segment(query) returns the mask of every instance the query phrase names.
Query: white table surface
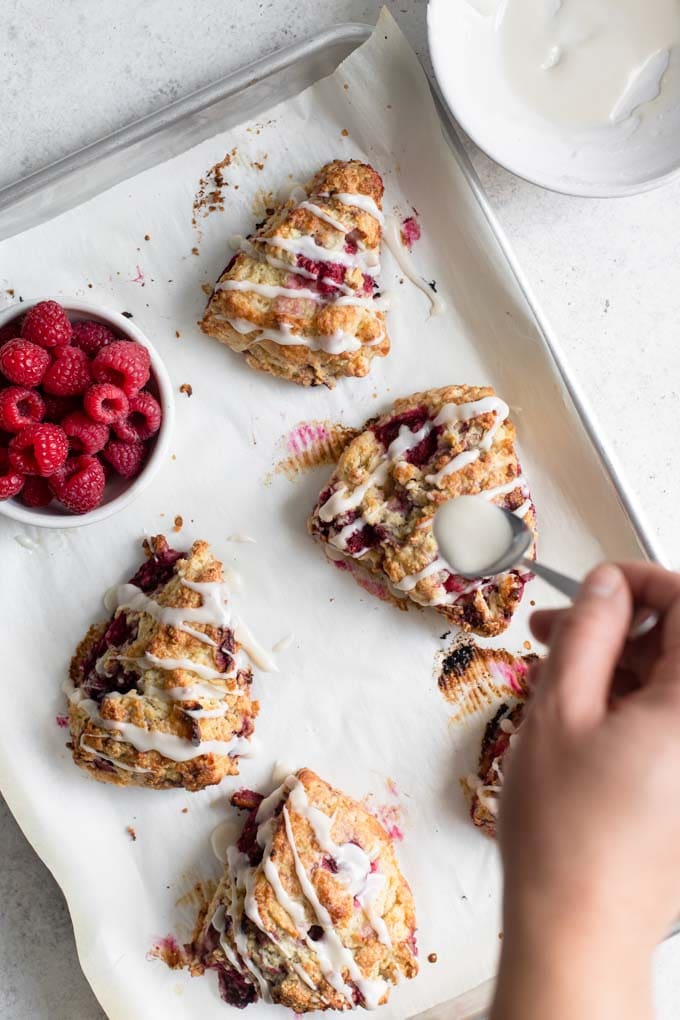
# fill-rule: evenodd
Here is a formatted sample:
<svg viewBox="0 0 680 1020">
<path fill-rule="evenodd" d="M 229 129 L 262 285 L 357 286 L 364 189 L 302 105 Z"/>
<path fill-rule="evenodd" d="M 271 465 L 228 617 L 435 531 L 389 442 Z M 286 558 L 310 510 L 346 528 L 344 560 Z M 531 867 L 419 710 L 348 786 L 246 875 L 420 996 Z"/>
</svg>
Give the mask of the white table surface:
<svg viewBox="0 0 680 1020">
<path fill-rule="evenodd" d="M 496 166 L 470 145 L 469 153 L 562 346 L 672 562 L 680 567 L 680 532 L 674 527 L 680 496 L 680 183 L 635 198 L 591 201 L 553 195 L 518 180 Z M 5 0 L 0 37 L 0 91 L 3 112 L 0 187 L 262 55 L 335 23 L 352 20 L 375 21 L 381 0 L 122 0 Z M 0 905 L 0 1016 L 5 1020 L 98 1020 L 104 1017 L 78 967 L 69 916 L 60 891 L 0 801 Z M 659 948 L 655 968 L 658 1015 L 663 1020 L 680 1018 L 680 938 Z M 427 0 L 389 0 L 388 5 L 428 68 L 425 23 Z M 0 267 L 0 287 L 12 285 L 3 281 L 8 267 Z"/>
</svg>

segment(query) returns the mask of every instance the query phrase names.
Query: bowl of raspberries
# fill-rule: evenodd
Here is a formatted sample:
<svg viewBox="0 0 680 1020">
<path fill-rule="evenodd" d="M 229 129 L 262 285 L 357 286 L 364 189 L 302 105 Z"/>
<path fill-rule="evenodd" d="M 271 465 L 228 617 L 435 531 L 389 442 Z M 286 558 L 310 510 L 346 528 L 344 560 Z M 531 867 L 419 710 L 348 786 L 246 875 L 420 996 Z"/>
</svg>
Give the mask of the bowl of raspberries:
<svg viewBox="0 0 680 1020">
<path fill-rule="evenodd" d="M 31 525 L 60 528 L 78 526 L 102 520 L 128 505 L 152 479 L 167 453 L 173 414 L 173 392 L 167 372 L 154 348 L 136 326 L 122 315 L 72 299 L 63 304 L 51 299 L 14 305 L 0 313 L 0 514 Z"/>
</svg>

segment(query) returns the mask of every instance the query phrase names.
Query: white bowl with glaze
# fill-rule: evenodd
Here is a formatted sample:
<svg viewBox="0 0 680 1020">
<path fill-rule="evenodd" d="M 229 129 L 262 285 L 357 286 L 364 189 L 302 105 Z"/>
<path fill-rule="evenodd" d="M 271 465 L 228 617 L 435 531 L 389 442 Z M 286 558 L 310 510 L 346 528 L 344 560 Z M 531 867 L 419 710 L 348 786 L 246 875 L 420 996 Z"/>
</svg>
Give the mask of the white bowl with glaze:
<svg viewBox="0 0 680 1020">
<path fill-rule="evenodd" d="M 162 422 L 142 471 L 136 478 L 128 481 L 119 477 L 107 482 L 104 499 L 100 506 L 85 514 L 71 514 L 55 501 L 46 508 L 30 508 L 23 506 L 17 497 L 0 502 L 0 514 L 23 524 L 44 528 L 75 528 L 97 523 L 126 508 L 149 486 L 168 454 L 174 419 L 174 396 L 169 375 L 158 353 L 150 341 L 134 322 L 122 315 L 103 306 L 67 297 L 51 297 L 47 296 L 13 305 L 0 312 L 0 327 L 23 315 L 39 301 L 54 300 L 61 304 L 72 321 L 93 320 L 109 326 L 119 338 L 135 341 L 148 350 L 151 363 L 151 376 L 148 385 L 159 401 L 163 414 Z"/>
<path fill-rule="evenodd" d="M 430 52 L 439 89 L 455 120 L 480 149 L 496 162 L 523 179 L 550 190 L 580 197 L 619 197 L 651 190 L 680 176 L 680 55 L 675 54 L 665 75 L 661 95 L 643 108 L 645 112 L 637 128 L 631 123 L 601 132 L 572 128 L 538 116 L 514 94 L 505 77 L 494 22 L 504 0 L 428 0 L 428 35 Z"/>
</svg>

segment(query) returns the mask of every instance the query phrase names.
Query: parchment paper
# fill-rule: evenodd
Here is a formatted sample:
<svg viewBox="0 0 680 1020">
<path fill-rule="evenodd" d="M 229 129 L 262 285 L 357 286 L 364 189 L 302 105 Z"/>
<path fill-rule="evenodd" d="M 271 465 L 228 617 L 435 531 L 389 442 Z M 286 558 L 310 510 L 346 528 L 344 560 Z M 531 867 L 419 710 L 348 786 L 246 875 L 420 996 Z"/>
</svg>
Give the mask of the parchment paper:
<svg viewBox="0 0 680 1020">
<path fill-rule="evenodd" d="M 3 727 L 0 756 L 3 789 L 20 824 L 67 894 L 84 971 L 111 1020 L 146 1020 L 225 1016 L 213 976 L 194 980 L 145 957 L 156 936 L 189 934 L 191 903 L 181 899 L 196 881 L 218 875 L 208 835 L 228 814 L 228 794 L 239 785 L 266 789 L 275 760 L 308 766 L 359 799 L 368 795 L 404 832 L 398 855 L 416 896 L 422 974 L 394 991 L 383 1018 L 403 1018 L 467 991 L 494 974 L 499 943 L 499 869 L 495 848 L 470 825 L 457 781 L 473 767 L 484 719 L 457 726 L 432 677 L 433 659 L 447 626 L 435 613 L 401 613 L 362 592 L 348 575 L 332 568 L 306 534 L 305 519 L 331 469 L 309 471 L 294 482 L 271 471 L 282 450 L 279 440 L 299 421 L 319 418 L 357 425 L 415 389 L 454 383 L 493 384 L 514 410 L 522 461 L 538 506 L 541 553 L 552 564 L 578 573 L 602 555 L 637 555 L 633 533 L 589 444 L 461 171 L 445 141 L 422 69 L 390 16 L 383 14 L 372 38 L 330 77 L 252 123 L 217 137 L 0 246 L 0 271 L 18 296 L 75 295 L 129 312 L 160 350 L 176 387 L 190 382 L 193 396 L 178 393 L 174 452 L 154 484 L 131 507 L 101 525 L 51 534 L 0 520 L 3 640 Z M 72 650 L 91 622 L 100 617 L 104 590 L 129 576 L 138 560 L 142 535 L 161 531 L 180 547 L 201 536 L 245 578 L 236 606 L 265 645 L 295 633 L 276 676 L 258 676 L 260 757 L 242 763 L 242 777 L 198 794 L 123 790 L 92 783 L 73 766 L 55 717 L 66 709 L 60 690 Z M 309 177 L 325 160 L 354 156 L 371 161 L 386 177 L 386 211 L 417 212 L 424 235 L 413 251 L 425 277 L 436 281 L 448 314 L 428 321 L 428 300 L 405 281 L 387 252 L 382 285 L 395 295 L 389 325 L 393 348 L 364 381 L 341 382 L 334 391 L 302 389 L 252 372 L 239 357 L 201 334 L 194 325 L 206 302 L 200 284 L 213 281 L 228 259 L 227 237 L 249 231 L 267 193 Z M 200 176 L 232 149 L 237 151 L 225 175 L 225 209 L 192 226 L 192 203 Z M 521 651 L 529 602 L 550 603 L 550 594 L 534 581 L 502 645 Z M 241 531 L 254 536 L 256 544 L 232 544 L 226 538 Z M 249 1014 L 274 1016 L 274 1007 L 255 1006 Z M 171 534 L 176 514 L 185 520 L 180 534 Z"/>
</svg>

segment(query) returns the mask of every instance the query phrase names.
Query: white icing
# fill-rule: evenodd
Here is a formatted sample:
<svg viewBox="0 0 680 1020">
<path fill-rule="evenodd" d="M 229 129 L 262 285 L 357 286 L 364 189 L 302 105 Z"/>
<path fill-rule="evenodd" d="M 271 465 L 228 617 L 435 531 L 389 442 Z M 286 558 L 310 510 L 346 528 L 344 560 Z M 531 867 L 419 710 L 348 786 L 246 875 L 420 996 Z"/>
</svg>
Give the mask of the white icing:
<svg viewBox="0 0 680 1020">
<path fill-rule="evenodd" d="M 485 577 L 498 572 L 493 570 L 494 565 L 505 558 L 512 545 L 514 536 L 512 521 L 500 507 L 477 495 L 462 495 L 445 503 L 438 509 L 434 519 L 433 530 L 441 555 L 449 565 L 452 573 L 472 577 Z"/>
<path fill-rule="evenodd" d="M 435 474 L 426 476 L 426 481 L 431 484 L 437 486 L 446 478 L 475 462 L 480 456 L 480 449 L 474 449 L 461 452 L 446 464 Z"/>
<path fill-rule="evenodd" d="M 215 680 L 225 680 L 237 676 L 238 666 L 231 672 L 227 673 L 219 671 L 211 667 L 187 658 L 160 658 L 146 651 L 144 657 L 126 660 L 135 662 L 143 668 L 156 668 L 166 671 L 185 670 L 195 674 L 206 681 Z M 117 657 L 124 661 L 127 657 Z M 222 694 L 226 693 L 222 689 Z"/>
<path fill-rule="evenodd" d="M 413 590 L 420 581 L 434 574 L 448 569 L 447 565 L 441 557 L 437 556 L 434 560 L 419 571 L 411 575 L 407 575 L 394 585 L 401 592 L 409 592 Z"/>
<path fill-rule="evenodd" d="M 495 396 L 488 396 L 475 401 L 461 404 L 449 403 L 444 405 L 435 419 L 434 426 L 446 425 L 450 423 L 467 421 L 487 413 L 493 412 L 496 416 L 493 424 L 479 443 L 479 448 L 485 451 L 490 449 L 496 432 L 509 415 L 509 407 L 504 401 Z"/>
<path fill-rule="evenodd" d="M 181 709 L 185 714 L 195 719 L 206 718 L 215 718 L 224 717 L 229 705 L 224 705 L 217 708 Z"/>
<path fill-rule="evenodd" d="M 283 637 L 275 643 L 272 649 L 272 652 L 277 653 L 287 650 L 293 642 L 295 635 L 292 633 Z"/>
<path fill-rule="evenodd" d="M 69 678 L 64 684 L 63 689 L 70 702 L 83 710 L 97 727 L 120 734 L 120 739 L 129 744 L 141 753 L 156 751 L 164 757 L 177 762 L 185 762 L 210 753 L 222 756 L 231 756 L 252 757 L 257 749 L 256 741 L 234 735 L 229 741 L 212 740 L 202 741 L 195 746 L 190 739 L 162 731 L 152 731 L 132 723 L 105 718 L 101 716 L 99 707 L 95 701 L 86 697 L 83 690 L 74 686 L 73 682 Z M 117 692 L 105 696 L 104 700 L 122 697 Z M 138 696 L 130 692 L 130 697 Z"/>
<path fill-rule="evenodd" d="M 509 482 L 499 486 L 485 490 L 482 494 L 485 499 L 490 500 L 502 495 L 508 494 L 518 488 L 524 492 L 527 487 L 526 479 L 522 476 L 518 476 Z"/>
<path fill-rule="evenodd" d="M 349 287 L 349 294 L 338 298 L 305 288 L 288 287 L 279 285 L 257 283 L 244 280 L 225 280 L 215 285 L 215 291 L 227 291 L 250 292 L 272 299 L 279 297 L 310 300 L 316 303 L 331 303 L 335 306 L 341 307 L 345 306 L 362 308 L 377 312 L 389 310 L 390 302 L 388 297 L 376 298 L 358 295 Z M 235 321 L 239 324 L 237 332 L 246 333 L 261 327 L 249 322 L 249 328 L 245 329 L 246 319 L 235 317 Z M 325 281 L 340 288 L 333 280 Z M 287 270 L 292 271 L 292 267 L 283 264 Z"/>
<path fill-rule="evenodd" d="M 329 984 L 349 1002 L 353 1004 L 353 993 L 342 977 L 343 970 L 347 970 L 352 980 L 360 992 L 368 1009 L 376 1009 L 389 986 L 381 979 L 366 979 L 356 962 L 354 956 L 344 945 L 335 930 L 331 916 L 327 909 L 319 899 L 314 886 L 307 874 L 298 852 L 287 807 L 285 805 L 282 812 L 287 836 L 293 857 L 297 877 L 304 895 L 310 904 L 324 933 L 321 939 L 313 941 L 306 936 L 308 947 L 314 949 L 321 970 Z"/>
<path fill-rule="evenodd" d="M 435 293 L 429 285 L 417 272 L 412 257 L 407 251 L 402 243 L 399 225 L 394 217 L 388 216 L 386 220 L 383 237 L 386 244 L 405 276 L 419 289 L 426 295 L 430 303 L 430 316 L 440 316 L 446 311 L 446 306 L 442 299 Z"/>
<path fill-rule="evenodd" d="M 332 198 L 345 206 L 357 208 L 372 215 L 382 226 L 385 222 L 385 218 L 383 213 L 375 201 L 372 197 L 364 194 L 354 193 L 333 193 Z"/>
<path fill-rule="evenodd" d="M 206 682 L 189 686 L 163 687 L 145 683 L 143 693 L 147 696 L 160 700 L 179 701 L 192 701 L 204 699 L 209 700 L 220 700 L 228 696 L 238 696 L 245 692 L 240 688 L 227 688 Z M 222 674 L 226 678 L 228 674 Z"/>
<path fill-rule="evenodd" d="M 288 323 L 282 323 L 279 328 L 262 328 L 242 318 L 217 315 L 213 317 L 227 322 L 241 334 L 255 333 L 251 341 L 251 345 L 265 341 L 270 341 L 282 346 L 302 346 L 314 351 L 321 350 L 329 354 L 334 355 L 356 351 L 361 348 L 362 344 L 353 334 L 342 330 L 337 330 L 333 334 L 323 335 L 305 335 L 293 332 L 293 328 Z"/>
<path fill-rule="evenodd" d="M 322 521 L 329 522 L 336 517 L 353 509 L 360 504 L 368 491 L 373 487 L 382 485 L 387 479 L 389 467 L 388 461 L 383 459 L 377 467 L 370 473 L 365 480 L 350 493 L 345 489 L 337 489 L 319 509 L 319 516 Z"/>
<path fill-rule="evenodd" d="M 343 249 L 329 249 L 317 244 L 314 239 L 305 234 L 296 238 L 276 237 L 256 237 L 257 242 L 289 252 L 296 256 L 301 255 L 314 261 L 331 261 L 352 269 L 359 269 L 368 275 L 377 275 L 380 270 L 379 258 L 377 253 L 367 250 L 363 252 L 359 250 L 354 253 L 347 252 Z"/>
<path fill-rule="evenodd" d="M 84 735 L 82 735 L 80 741 L 80 747 L 84 750 L 96 757 L 104 760 L 112 764 L 119 769 L 135 773 L 149 773 L 153 770 L 144 767 L 126 764 L 92 747 L 85 742 Z"/>
<path fill-rule="evenodd" d="M 250 544 L 256 544 L 256 539 L 247 534 L 243 533 L 237 533 L 232 535 L 227 536 L 226 541 L 235 543 Z"/>
<path fill-rule="evenodd" d="M 316 204 L 305 199 L 299 203 L 298 208 L 307 210 L 313 213 L 318 218 L 322 220 L 342 233 L 343 235 L 347 233 L 347 229 L 346 225 L 332 215 L 329 210 L 321 207 Z"/>
<path fill-rule="evenodd" d="M 412 432 L 408 425 L 401 425 L 397 436 L 388 447 L 387 454 L 388 459 L 394 461 L 398 461 L 410 450 L 415 447 L 431 433 L 432 427 L 430 423 L 426 422 L 418 431 Z"/>
<path fill-rule="evenodd" d="M 253 663 L 259 668 L 265 672 L 272 673 L 278 672 L 278 667 L 274 659 L 262 646 L 256 639 L 248 627 L 242 620 L 235 621 L 234 632 L 234 636 L 246 652 Z"/>
</svg>

